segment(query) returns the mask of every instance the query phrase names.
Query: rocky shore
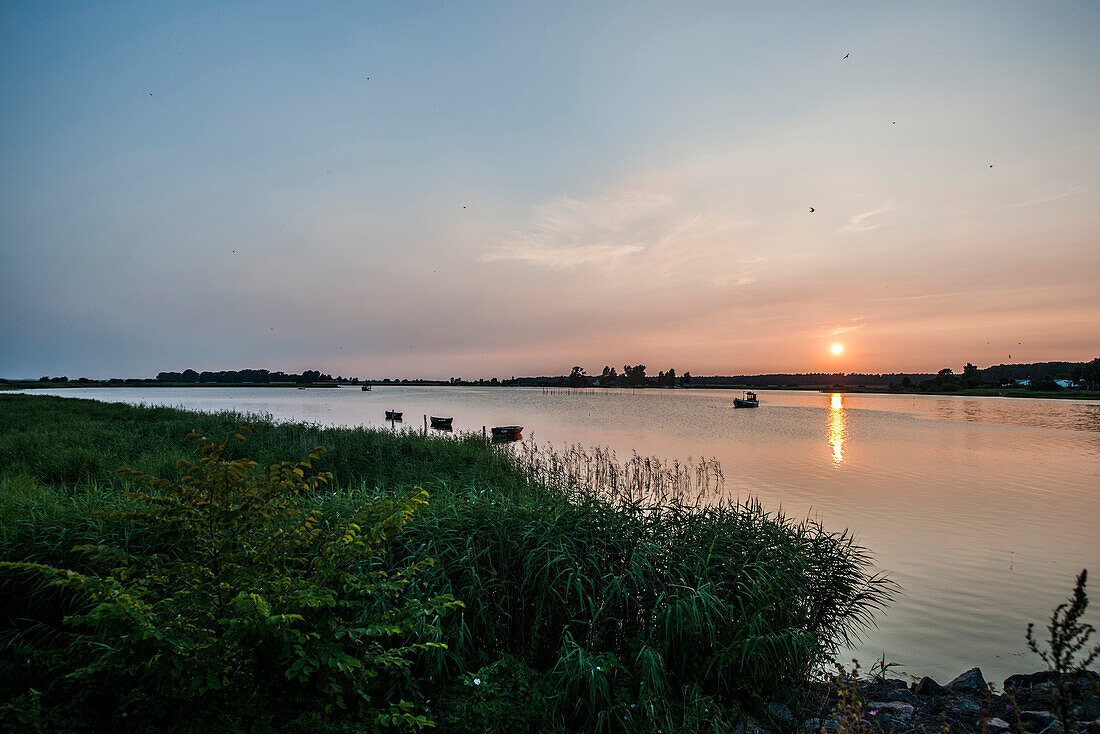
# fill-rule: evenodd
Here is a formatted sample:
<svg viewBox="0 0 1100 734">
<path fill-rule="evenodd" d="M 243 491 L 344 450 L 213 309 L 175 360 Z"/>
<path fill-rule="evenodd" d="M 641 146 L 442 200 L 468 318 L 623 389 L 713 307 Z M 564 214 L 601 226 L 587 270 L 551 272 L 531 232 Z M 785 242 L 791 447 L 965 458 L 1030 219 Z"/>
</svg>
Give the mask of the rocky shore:
<svg viewBox="0 0 1100 734">
<path fill-rule="evenodd" d="M 844 733 L 899 732 L 936 732 L 998 734 L 1025 732 L 1032 734 L 1100 734 L 1100 675 L 1089 670 L 1068 674 L 1059 681 L 1053 672 L 1009 676 L 998 691 L 986 681 L 980 669 L 974 667 L 944 685 L 928 677 L 912 681 L 890 678 L 813 683 L 803 692 L 803 711 L 809 717 L 798 723 L 787 706 L 777 703 L 769 704 L 768 721 L 746 716 L 734 734 L 761 734 L 765 732 Z"/>
</svg>

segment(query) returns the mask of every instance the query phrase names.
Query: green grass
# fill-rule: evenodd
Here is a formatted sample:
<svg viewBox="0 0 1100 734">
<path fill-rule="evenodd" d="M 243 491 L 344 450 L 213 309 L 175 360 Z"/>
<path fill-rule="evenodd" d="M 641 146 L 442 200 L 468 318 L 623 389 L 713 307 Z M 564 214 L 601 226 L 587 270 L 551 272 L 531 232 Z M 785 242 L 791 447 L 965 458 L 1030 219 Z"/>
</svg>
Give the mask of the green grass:
<svg viewBox="0 0 1100 734">
<path fill-rule="evenodd" d="M 868 554 L 844 534 L 768 512 L 755 503 L 720 502 L 721 470 L 714 462 L 669 465 L 639 456 L 621 464 L 606 452 L 574 449 L 563 453 L 492 446 L 477 436 L 442 437 L 277 423 L 251 417 L 256 432 L 235 451 L 265 465 L 302 456 L 315 445 L 329 448 L 317 468 L 334 474 L 331 490 L 310 500 L 332 522 L 348 516 L 367 499 L 422 486 L 430 493 L 429 505 L 388 542 L 386 562 L 397 568 L 428 556 L 436 560 L 417 580 L 424 594 L 451 594 L 466 606 L 438 621 L 437 638 L 448 646 L 428 651 L 392 683 L 394 695 L 417 702 L 447 731 L 709 731 L 726 726 L 742 708 L 784 696 L 865 625 L 889 596 L 891 585 L 873 572 Z M 146 550 L 147 540 L 92 511 L 123 506 L 130 480 L 117 474 L 120 465 L 163 476 L 175 476 L 175 460 L 189 453 L 184 436 L 192 427 L 217 440 L 232 434 L 246 416 L 139 407 L 42 396 L 0 395 L 0 558 L 79 568 L 88 564 L 71 549 L 86 542 Z M 60 651 L 75 635 L 59 622 L 71 601 L 17 578 L 0 578 L 0 652 L 0 697 L 26 705 L 29 688 L 48 692 L 57 671 L 26 666 L 28 644 Z"/>
</svg>

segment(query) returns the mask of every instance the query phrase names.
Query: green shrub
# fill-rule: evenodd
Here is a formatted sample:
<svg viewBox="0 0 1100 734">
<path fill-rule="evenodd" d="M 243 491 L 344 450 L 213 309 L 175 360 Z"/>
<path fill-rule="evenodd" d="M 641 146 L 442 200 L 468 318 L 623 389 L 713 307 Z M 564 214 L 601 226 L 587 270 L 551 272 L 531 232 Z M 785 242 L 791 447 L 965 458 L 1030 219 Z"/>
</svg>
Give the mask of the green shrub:
<svg viewBox="0 0 1100 734">
<path fill-rule="evenodd" d="M 8 714 L 30 723 L 46 721 L 97 730 L 255 731 L 292 729 L 305 723 L 319 707 L 331 723 L 354 722 L 353 730 L 373 731 L 396 725 L 431 726 L 429 718 L 412 712 L 402 674 L 418 652 L 441 644 L 426 639 L 435 630 L 430 620 L 461 604 L 447 595 L 423 599 L 412 593 L 417 576 L 433 562 L 429 558 L 398 568 L 384 568 L 381 544 L 428 501 L 422 488 L 361 506 L 346 522 L 332 524 L 312 502 L 330 479 L 311 470 L 325 449 L 313 449 L 303 461 L 274 464 L 265 471 L 246 458 L 226 459 L 229 440 L 216 444 L 192 432 L 202 457 L 196 462 L 179 460 L 180 479 L 171 480 L 123 469 L 148 489 L 126 493 L 134 508 L 108 511 L 109 518 L 147 533 L 142 553 L 121 545 L 87 545 L 79 548 L 98 572 L 78 572 L 30 562 L 0 562 L 6 577 L 37 575 L 49 581 L 40 594 L 65 594 L 73 612 L 64 616 L 64 633 L 54 619 L 27 620 L 7 638 L 7 647 L 22 646 L 31 656 L 27 663 L 63 671 L 46 691 L 29 690 L 8 707 Z"/>
</svg>

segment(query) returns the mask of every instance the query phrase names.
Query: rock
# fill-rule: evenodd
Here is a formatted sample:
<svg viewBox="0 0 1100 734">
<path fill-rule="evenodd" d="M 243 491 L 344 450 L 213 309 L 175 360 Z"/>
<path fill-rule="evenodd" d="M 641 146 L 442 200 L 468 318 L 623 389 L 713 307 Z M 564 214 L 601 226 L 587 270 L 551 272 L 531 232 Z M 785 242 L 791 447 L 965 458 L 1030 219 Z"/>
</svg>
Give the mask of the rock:
<svg viewBox="0 0 1100 734">
<path fill-rule="evenodd" d="M 890 688 L 895 689 L 908 689 L 910 684 L 906 681 L 901 679 L 888 679 L 884 681 L 884 685 Z"/>
<path fill-rule="evenodd" d="M 988 731 L 996 733 L 1009 731 L 1012 727 L 1008 722 L 996 717 L 980 719 L 979 724 L 983 730 L 987 729 Z"/>
<path fill-rule="evenodd" d="M 824 730 L 830 731 L 839 729 L 839 722 L 833 719 L 828 719 L 812 718 L 804 721 L 803 726 L 807 732 L 814 733 Z"/>
<path fill-rule="evenodd" d="M 1023 674 L 1013 675 L 1004 680 L 1003 685 L 1005 691 L 1018 688 L 1032 688 L 1052 681 L 1055 674 L 1051 671 L 1042 671 L 1031 674 Z"/>
<path fill-rule="evenodd" d="M 1014 688 L 1033 688 L 1046 686 L 1054 682 L 1057 675 L 1054 671 L 1041 671 L 1034 673 L 1013 675 L 1003 681 L 1005 691 Z M 1100 674 L 1090 670 L 1081 670 L 1065 674 L 1067 679 L 1086 685 L 1090 682 L 1100 681 Z"/>
<path fill-rule="evenodd" d="M 905 724 L 909 723 L 912 720 L 915 713 L 915 706 L 906 703 L 895 701 L 890 701 L 886 702 L 869 702 L 867 705 L 867 714 L 873 718 L 880 721 L 885 720 Z"/>
<path fill-rule="evenodd" d="M 1022 722 L 1029 725 L 1029 728 L 1033 731 L 1041 731 L 1049 727 L 1056 721 L 1056 717 L 1049 711 L 1021 711 L 1018 716 Z"/>
<path fill-rule="evenodd" d="M 944 695 L 948 690 L 929 677 L 925 676 L 917 683 L 914 692 L 918 695 Z"/>
<path fill-rule="evenodd" d="M 773 701 L 767 704 L 767 708 L 769 713 L 774 720 L 785 723 L 791 722 L 793 717 L 788 707 L 782 703 Z"/>
<path fill-rule="evenodd" d="M 950 691 L 958 693 L 971 692 L 985 692 L 988 687 L 986 682 L 981 672 L 980 668 L 975 667 L 963 673 L 947 684 L 946 688 Z"/>
<path fill-rule="evenodd" d="M 912 692 L 907 689 L 901 688 L 889 692 L 886 697 L 888 701 L 895 701 L 909 704 L 916 705 L 918 701 L 917 696 Z"/>
<path fill-rule="evenodd" d="M 1079 725 L 1079 728 L 1088 734 L 1100 734 L 1100 718 L 1095 719 L 1095 720 Z"/>
<path fill-rule="evenodd" d="M 753 717 L 749 715 L 743 715 L 734 726 L 732 730 L 733 734 L 771 734 L 769 730 Z"/>
<path fill-rule="evenodd" d="M 981 707 L 977 703 L 965 698 L 956 698 L 951 700 L 947 703 L 946 707 L 956 712 L 975 714 L 981 712 Z"/>
</svg>

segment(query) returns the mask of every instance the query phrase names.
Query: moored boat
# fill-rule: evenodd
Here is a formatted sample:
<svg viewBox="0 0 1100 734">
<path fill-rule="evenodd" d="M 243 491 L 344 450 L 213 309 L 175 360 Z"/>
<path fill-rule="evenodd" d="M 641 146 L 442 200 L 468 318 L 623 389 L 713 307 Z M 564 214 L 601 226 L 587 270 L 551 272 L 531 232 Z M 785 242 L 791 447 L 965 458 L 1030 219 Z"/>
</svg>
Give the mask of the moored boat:
<svg viewBox="0 0 1100 734">
<path fill-rule="evenodd" d="M 756 393 L 752 391 L 745 391 L 742 398 L 734 398 L 734 408 L 753 408 L 758 407 L 759 403 Z"/>
<path fill-rule="evenodd" d="M 522 438 L 521 432 L 524 426 L 496 426 L 491 429 L 493 440 L 511 441 L 518 440 Z"/>
<path fill-rule="evenodd" d="M 398 411 L 385 411 L 385 416 L 387 420 L 401 421 L 403 413 Z"/>
<path fill-rule="evenodd" d="M 431 427 L 435 428 L 448 429 L 452 427 L 453 417 L 442 417 L 430 416 Z"/>
<path fill-rule="evenodd" d="M 362 391 L 371 391 L 371 385 L 363 385 L 361 388 Z"/>
</svg>

